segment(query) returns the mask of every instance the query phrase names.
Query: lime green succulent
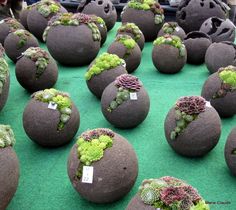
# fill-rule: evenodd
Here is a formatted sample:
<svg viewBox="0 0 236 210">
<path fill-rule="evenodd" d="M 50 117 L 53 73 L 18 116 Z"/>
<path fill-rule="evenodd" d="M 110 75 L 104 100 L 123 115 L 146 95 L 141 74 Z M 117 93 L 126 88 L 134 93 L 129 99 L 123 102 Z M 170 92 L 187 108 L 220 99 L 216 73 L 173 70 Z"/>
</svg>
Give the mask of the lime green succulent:
<svg viewBox="0 0 236 210">
<path fill-rule="evenodd" d="M 4 125 L 0 124 L 0 148 L 4 148 L 9 146 L 13 146 L 14 145 L 16 141 L 15 140 L 14 134 L 10 126 L 8 125 Z"/>
<path fill-rule="evenodd" d="M 131 53 L 131 52 L 137 44 L 136 43 L 134 39 L 128 35 L 124 34 L 118 34 L 115 41 L 121 43 L 126 49 L 126 51 L 124 57 L 123 57 L 124 59 L 128 57 Z"/>
<path fill-rule="evenodd" d="M 219 74 L 220 79 L 226 84 L 230 85 L 232 87 L 236 88 L 236 71 L 232 69 L 236 67 L 230 66 L 227 67 L 223 69 L 225 70 L 220 71 Z"/>
<path fill-rule="evenodd" d="M 134 40 L 137 42 L 141 37 L 142 33 L 139 28 L 138 26 L 133 23 L 124 23 L 126 24 L 122 24 L 120 28 L 118 30 L 118 34 L 121 33 L 130 33 L 134 35 Z"/>
<path fill-rule="evenodd" d="M 37 10 L 40 14 L 46 18 L 48 18 L 51 14 L 55 14 L 59 12 L 60 10 L 60 4 L 56 3 L 55 1 L 49 0 L 45 0 L 35 5 Z"/>
<path fill-rule="evenodd" d="M 8 76 L 9 76 L 9 70 L 8 65 L 5 59 L 1 57 L 0 58 L 0 94 L 2 93 L 3 87 L 6 81 Z"/>
<path fill-rule="evenodd" d="M 20 49 L 25 46 L 28 40 L 28 39 L 32 37 L 32 34 L 27 31 L 22 29 L 19 29 L 13 32 L 15 35 L 19 37 L 19 41 L 17 45 L 18 47 L 18 49 Z"/>
<path fill-rule="evenodd" d="M 200 200 L 195 206 L 192 206 L 190 210 L 210 210 L 210 208 L 208 204 L 206 204 L 204 200 Z"/>
</svg>

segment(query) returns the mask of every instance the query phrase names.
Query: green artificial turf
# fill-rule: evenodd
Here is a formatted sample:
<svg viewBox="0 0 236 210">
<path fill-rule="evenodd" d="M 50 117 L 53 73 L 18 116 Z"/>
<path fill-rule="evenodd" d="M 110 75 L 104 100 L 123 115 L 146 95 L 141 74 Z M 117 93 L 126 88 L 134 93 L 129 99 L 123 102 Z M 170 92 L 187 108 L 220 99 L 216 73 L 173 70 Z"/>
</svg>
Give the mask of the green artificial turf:
<svg viewBox="0 0 236 210">
<path fill-rule="evenodd" d="M 143 123 L 134 129 L 124 130 L 117 129 L 110 125 L 104 118 L 100 110 L 100 101 L 89 92 L 84 77 L 87 67 L 78 67 L 70 68 L 59 65 L 59 78 L 55 88 L 69 92 L 73 100 L 79 109 L 81 116 L 81 124 L 76 137 L 86 130 L 101 127 L 107 127 L 112 129 L 126 138 L 132 145 L 138 157 L 139 165 L 139 174 L 135 185 L 129 194 L 119 201 L 108 205 L 99 205 L 88 202 L 81 198 L 78 193 L 74 190 L 67 175 L 67 159 L 72 145 L 76 142 L 76 138 L 69 144 L 60 148 L 54 149 L 46 149 L 37 145 L 30 140 L 25 133 L 22 124 L 22 114 L 26 105 L 30 98 L 30 93 L 23 89 L 16 80 L 14 71 L 15 65 L 8 59 L 11 73 L 11 84 L 9 97 L 6 106 L 0 114 L 0 123 L 12 125 L 17 141 L 14 147 L 20 162 L 20 179 L 18 189 L 8 208 L 10 210 L 91 210 L 95 209 L 102 210 L 124 210 L 131 199 L 135 195 L 142 180 L 146 178 L 155 178 L 163 176 L 173 176 L 185 180 L 190 184 L 197 188 L 202 196 L 209 202 L 230 202 L 228 205 L 218 204 L 211 205 L 211 209 L 228 210 L 236 210 L 236 178 L 231 175 L 226 165 L 224 158 L 224 147 L 227 136 L 231 130 L 236 124 L 236 117 L 222 120 L 222 134 L 219 142 L 215 149 L 204 157 L 196 159 L 186 158 L 178 155 L 170 148 L 165 139 L 163 124 L 168 111 L 173 105 L 179 97 L 189 95 L 199 95 L 203 84 L 209 75 L 205 65 L 196 66 L 190 65 L 186 65 L 179 74 L 171 75 L 167 75 L 157 72 L 154 67 L 151 59 L 152 43 L 146 43 L 145 47 L 142 54 L 142 60 L 141 64 L 134 75 L 139 77 L 143 83 L 150 97 L 151 105 L 149 115 Z M 108 38 L 100 53 L 106 51 L 109 45 L 114 39 L 118 25 L 108 34 Z M 44 44 L 40 45 L 45 48 Z"/>
</svg>

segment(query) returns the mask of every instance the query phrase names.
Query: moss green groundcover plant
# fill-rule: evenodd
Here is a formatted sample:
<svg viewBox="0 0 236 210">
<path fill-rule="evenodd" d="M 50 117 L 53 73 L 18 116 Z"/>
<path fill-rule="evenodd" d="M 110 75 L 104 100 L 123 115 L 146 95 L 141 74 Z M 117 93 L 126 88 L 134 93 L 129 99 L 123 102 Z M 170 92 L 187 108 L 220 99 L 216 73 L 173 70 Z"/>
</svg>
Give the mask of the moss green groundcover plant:
<svg viewBox="0 0 236 210">
<path fill-rule="evenodd" d="M 4 125 L 0 124 L 0 148 L 4 148 L 9 146 L 13 146 L 14 145 L 16 141 L 15 140 L 14 134 L 10 126 L 8 125 Z"/>
<path fill-rule="evenodd" d="M 2 93 L 3 87 L 6 82 L 7 79 L 9 75 L 9 70 L 8 65 L 6 61 L 3 57 L 0 57 L 0 94 Z"/>
<path fill-rule="evenodd" d="M 134 35 L 134 40 L 137 42 L 141 37 L 142 32 L 140 30 L 138 26 L 133 23 L 126 23 L 122 25 L 121 26 L 118 30 L 118 35 L 121 32 L 130 33 Z"/>
</svg>

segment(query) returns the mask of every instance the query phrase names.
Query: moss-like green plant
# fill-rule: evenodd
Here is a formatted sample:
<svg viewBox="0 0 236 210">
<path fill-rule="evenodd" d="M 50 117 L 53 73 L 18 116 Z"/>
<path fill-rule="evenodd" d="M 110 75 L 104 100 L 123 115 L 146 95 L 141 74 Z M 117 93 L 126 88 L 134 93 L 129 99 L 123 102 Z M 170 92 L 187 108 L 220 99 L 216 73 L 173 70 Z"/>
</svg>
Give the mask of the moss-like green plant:
<svg viewBox="0 0 236 210">
<path fill-rule="evenodd" d="M 3 57 L 0 57 L 0 94 L 2 93 L 4 84 L 5 84 L 7 79 L 9 75 L 9 70 L 8 65 L 6 61 Z"/>
<path fill-rule="evenodd" d="M 67 122 L 68 122 L 72 113 L 72 102 L 68 95 L 68 94 L 65 93 L 57 90 L 55 89 L 44 89 L 46 90 L 36 92 L 33 96 L 34 99 L 49 104 L 50 102 L 57 105 L 57 108 L 56 108 L 60 113 L 60 121 L 57 127 L 59 129 L 57 130 L 62 130 Z"/>
<path fill-rule="evenodd" d="M 7 24 L 10 29 L 9 33 L 10 32 L 14 32 L 16 30 L 21 28 L 21 24 L 15 19 L 11 18 L 5 18 L 7 19 L 2 19 L 4 20 L 0 21 L 0 24 L 4 23 Z"/>
<path fill-rule="evenodd" d="M 122 24 L 120 28 L 118 30 L 118 34 L 121 33 L 128 33 L 133 34 L 134 38 L 135 41 L 137 42 L 141 37 L 142 33 L 139 28 L 138 26 L 133 23 L 124 23 L 126 24 Z"/>
<path fill-rule="evenodd" d="M 39 3 L 35 5 L 35 6 L 37 10 L 43 17 L 48 18 L 53 14 L 55 14 L 59 12 L 60 10 L 60 4 L 52 0 L 44 0 Z"/>
<path fill-rule="evenodd" d="M 4 148 L 9 146 L 13 146 L 14 145 L 16 141 L 15 142 L 15 137 L 13 132 L 10 126 L 8 125 L 6 125 L 0 124 L 0 148 Z"/>
<path fill-rule="evenodd" d="M 102 18 L 95 15 L 90 15 L 95 24 L 98 24 L 104 28 L 107 29 L 105 22 Z"/>
<path fill-rule="evenodd" d="M 85 75 L 85 79 L 88 80 L 89 80 L 96 75 L 98 75 L 102 73 L 103 71 L 113 69 L 117 67 L 118 66 L 126 64 L 124 63 L 126 62 L 122 59 L 121 59 L 116 55 L 114 54 L 104 53 L 97 58 L 96 58 L 93 64 L 86 73 Z"/>
<path fill-rule="evenodd" d="M 132 39 L 132 37 L 128 35 L 124 34 L 118 34 L 115 40 L 117 42 L 121 43 L 126 49 L 126 51 L 123 58 L 126 59 L 131 53 L 135 46 L 136 45 L 137 45 L 134 39 Z"/>
<path fill-rule="evenodd" d="M 35 62 L 36 68 L 36 79 L 37 79 L 43 74 L 47 67 L 49 63 L 50 57 L 48 53 L 44 50 L 38 47 L 30 47 L 23 53 L 21 54 Z"/>
<path fill-rule="evenodd" d="M 166 45 L 170 45 L 178 49 L 179 51 L 179 56 L 182 57 L 186 55 L 186 50 L 184 45 L 180 38 L 178 36 L 170 35 L 167 34 L 167 35 L 162 36 L 157 38 L 154 42 L 153 44 L 156 45 L 160 45 L 164 44 Z"/>
<path fill-rule="evenodd" d="M 29 38 L 30 39 L 32 36 L 32 34 L 27 31 L 22 29 L 19 29 L 13 32 L 14 34 L 15 35 L 19 37 L 19 41 L 17 45 L 18 49 L 20 49 L 25 46 Z"/>
<path fill-rule="evenodd" d="M 168 23 L 168 22 L 164 24 L 162 28 L 163 28 L 164 35 L 165 34 L 173 34 L 176 29 L 178 26 L 178 24 L 174 22 L 172 23 Z"/>
<path fill-rule="evenodd" d="M 200 200 L 197 204 L 191 207 L 190 210 L 210 210 L 209 205 L 205 203 L 205 201 L 204 200 Z"/>
</svg>

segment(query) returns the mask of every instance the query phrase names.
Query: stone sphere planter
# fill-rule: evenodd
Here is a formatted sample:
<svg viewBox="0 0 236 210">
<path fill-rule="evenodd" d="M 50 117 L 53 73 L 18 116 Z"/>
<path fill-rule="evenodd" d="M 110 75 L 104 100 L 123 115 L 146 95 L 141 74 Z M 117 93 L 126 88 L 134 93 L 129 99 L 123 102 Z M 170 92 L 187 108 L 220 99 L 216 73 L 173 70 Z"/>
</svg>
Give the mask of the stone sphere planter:
<svg viewBox="0 0 236 210">
<path fill-rule="evenodd" d="M 101 102 L 101 106 L 102 112 L 107 121 L 116 127 L 121 128 L 132 128 L 137 126 L 143 122 L 147 116 L 149 111 L 150 105 L 150 100 L 148 94 L 137 77 L 128 74 L 124 74 L 116 78 L 116 80 L 106 87 L 102 95 Z"/>
<path fill-rule="evenodd" d="M 58 68 L 56 62 L 51 57 L 48 52 L 38 47 L 35 48 L 33 47 L 27 49 L 24 53 L 21 54 L 23 55 L 17 62 L 15 71 L 18 82 L 20 83 L 22 87 L 32 92 L 33 92 L 44 89 L 53 87 L 57 80 L 58 76 Z"/>
<path fill-rule="evenodd" d="M 236 66 L 236 61 L 235 57 L 236 51 L 236 46 L 234 43 L 225 41 L 224 42 L 216 43 L 211 44 L 207 50 L 206 52 L 205 59 L 205 63 L 210 73 L 214 73 L 218 71 L 218 69 L 222 67 L 226 67 L 230 65 Z"/>
<path fill-rule="evenodd" d="M 199 30 L 203 22 L 209 18 L 215 16 L 221 18 L 226 19 L 228 11 L 226 8 L 224 3 L 220 1 L 202 0 L 184 0 L 180 2 L 178 9 L 176 13 L 176 19 L 179 25 L 183 28 L 186 33 Z"/>
<path fill-rule="evenodd" d="M 235 38 L 235 27 L 233 23 L 228 19 L 225 20 L 217 17 L 210 17 L 212 18 L 208 18 L 205 22 L 204 21 L 200 29 L 200 31 L 201 31 L 207 34 L 211 37 L 213 43 L 214 42 L 229 41 L 234 42 Z"/>
<path fill-rule="evenodd" d="M 154 65 L 159 72 L 169 74 L 173 74 L 178 72 L 182 69 L 186 62 L 187 58 L 187 52 L 185 47 L 180 38 L 176 36 L 166 35 L 165 36 L 159 37 L 154 41 L 154 46 L 152 52 L 152 60 Z"/>
<path fill-rule="evenodd" d="M 199 96 L 192 96 L 188 97 L 183 97 L 178 100 L 173 108 L 171 108 L 165 120 L 164 129 L 165 127 L 165 135 L 168 143 L 175 152 L 181 155 L 189 157 L 198 157 L 206 155 L 209 152 L 216 146 L 219 140 L 221 132 L 221 123 L 220 118 L 216 110 L 207 103 L 207 105 L 205 99 Z"/>
<path fill-rule="evenodd" d="M 85 14 L 91 15 L 95 15 L 102 18 L 105 21 L 106 25 L 108 31 L 112 29 L 114 26 L 116 22 L 117 18 L 117 13 L 115 8 L 113 4 L 110 0 L 92 0 L 94 1 L 87 0 L 83 0 L 80 4 L 78 8 L 78 12 L 81 12 Z"/>
<path fill-rule="evenodd" d="M 128 205 L 126 210 L 146 210 L 169 209 L 174 209 L 175 206 L 177 210 L 178 209 L 197 209 L 206 210 L 210 209 L 198 192 L 195 188 L 188 184 L 184 181 L 173 177 L 166 176 L 156 179 L 145 179 L 139 188 L 139 192 L 135 195 Z M 178 208 L 175 203 L 179 204 Z"/>
<path fill-rule="evenodd" d="M 30 32 L 36 36 L 39 40 L 43 41 L 43 34 L 48 24 L 48 23 L 52 17 L 60 13 L 66 13 L 67 11 L 66 9 L 61 6 L 58 2 L 51 0 L 45 0 L 47 1 L 42 1 L 36 4 L 30 10 L 27 16 L 27 25 Z"/>
<path fill-rule="evenodd" d="M 97 27 L 94 23 L 91 17 L 83 14 L 64 13 L 59 16 L 49 25 L 45 31 L 44 38 L 49 51 L 53 58 L 62 64 L 70 66 L 80 66 L 89 64 L 97 55 L 99 51 L 100 47 L 100 42 L 101 38 L 100 33 Z"/>
<path fill-rule="evenodd" d="M 232 66 L 227 66 L 229 67 L 221 68 L 216 72 L 209 76 L 209 77 L 206 81 L 203 86 L 201 95 L 207 100 L 210 101 L 211 105 L 217 110 L 218 114 L 222 117 L 231 117 L 236 114 L 236 94 L 235 87 L 236 89 L 236 84 L 233 79 L 236 78 L 236 67 Z"/>
<path fill-rule="evenodd" d="M 122 19 L 122 23 L 127 23 L 127 22 L 136 24 L 140 29 L 143 33 L 146 41 L 152 41 L 157 37 L 158 33 L 162 26 L 164 22 L 164 12 L 160 5 L 160 4 L 155 1 L 150 1 L 147 3 L 136 0 L 132 0 L 127 3 L 127 6 L 124 7 L 121 18 Z"/>
<path fill-rule="evenodd" d="M 67 165 L 68 175 L 73 186 L 78 193 L 84 198 L 89 201 L 97 203 L 109 203 L 117 201 L 126 195 L 132 188 L 136 180 L 138 173 L 138 161 L 135 152 L 126 139 L 110 130 L 102 128 L 96 129 L 84 132 L 78 139 L 77 143 L 72 148 L 69 156 Z M 86 179 L 83 179 L 84 171 L 84 166 L 88 166 L 93 167 L 93 178 L 92 183 L 86 183 Z M 87 151 L 83 149 L 86 144 Z"/>
<path fill-rule="evenodd" d="M 30 47 L 39 47 L 39 44 L 37 40 L 32 34 L 27 31 L 22 29 L 19 29 L 9 34 L 6 38 L 4 42 L 5 51 L 8 57 L 14 62 L 16 62 L 18 58 L 22 55 L 22 53 Z"/>
<path fill-rule="evenodd" d="M 61 146 L 71 141 L 75 135 L 79 127 L 80 122 L 80 118 L 79 113 L 77 109 L 67 94 L 63 92 L 58 91 L 54 89 L 45 89 L 47 90 L 35 92 L 32 96 L 32 98 L 27 105 L 24 111 L 23 116 L 23 126 L 28 137 L 34 142 L 42 146 L 47 147 L 56 147 Z"/>
<path fill-rule="evenodd" d="M 224 154 L 225 156 L 225 160 L 228 167 L 233 175 L 236 176 L 236 167 L 235 163 L 236 159 L 236 128 L 233 128 L 228 137 L 225 146 Z"/>
<path fill-rule="evenodd" d="M 117 35 L 124 34 L 124 35 L 128 35 L 134 39 L 139 46 L 141 51 L 143 50 L 145 42 L 145 40 L 144 36 L 142 32 L 139 28 L 138 26 L 133 23 L 124 23 L 118 28 Z"/>
<path fill-rule="evenodd" d="M 24 26 L 19 23 L 16 19 L 11 18 L 7 18 L 1 21 L 0 22 L 0 44 L 4 45 L 4 41 L 5 39 L 8 35 L 10 33 L 18 29 L 24 29 Z"/>
<path fill-rule="evenodd" d="M 15 143 L 14 133 L 13 132 L 10 126 L 1 124 L 0 127 L 0 163 L 1 161 L 0 168 L 0 184 L 1 188 L 0 199 L 0 209 L 2 210 L 6 209 L 8 205 L 12 199 L 16 191 L 18 186 L 19 176 L 19 162 L 16 154 L 12 147 Z"/>
<path fill-rule="evenodd" d="M 118 35 L 115 40 L 109 47 L 107 51 L 107 52 L 111 54 L 115 54 L 124 60 L 126 64 L 126 68 L 129 74 L 133 72 L 137 69 L 141 62 L 141 51 L 138 45 L 130 36 L 126 35 Z"/>
<path fill-rule="evenodd" d="M 2 110 L 6 103 L 8 98 L 10 82 L 10 78 L 8 65 L 4 58 L 2 57 L 0 57 L 0 111 Z"/>
<path fill-rule="evenodd" d="M 40 2 L 36 2 L 38 3 L 35 3 L 31 5 L 29 5 L 24 9 L 20 12 L 20 22 L 24 27 L 27 31 L 28 30 L 28 26 L 27 19 L 29 13 L 31 9 L 32 9 Z"/>
<path fill-rule="evenodd" d="M 167 34 L 178 36 L 181 40 L 185 40 L 184 39 L 186 36 L 186 34 L 184 30 L 179 26 L 177 22 L 165 22 L 158 34 L 158 37 L 163 36 Z"/>
<path fill-rule="evenodd" d="M 206 52 L 208 48 L 212 43 L 210 36 L 202 32 L 197 31 L 193 31 L 193 32 L 188 33 L 185 39 L 184 40 L 184 44 L 186 48 L 187 52 L 187 62 L 193 64 L 200 64 L 204 63 L 205 57 Z"/>
<path fill-rule="evenodd" d="M 104 53 L 98 57 L 89 67 L 88 71 L 85 75 L 86 82 L 89 89 L 96 97 L 101 98 L 103 92 L 105 88 L 119 76 L 123 74 L 127 73 L 125 66 L 126 65 L 124 60 L 119 58 L 118 56 L 113 54 Z"/>
</svg>

